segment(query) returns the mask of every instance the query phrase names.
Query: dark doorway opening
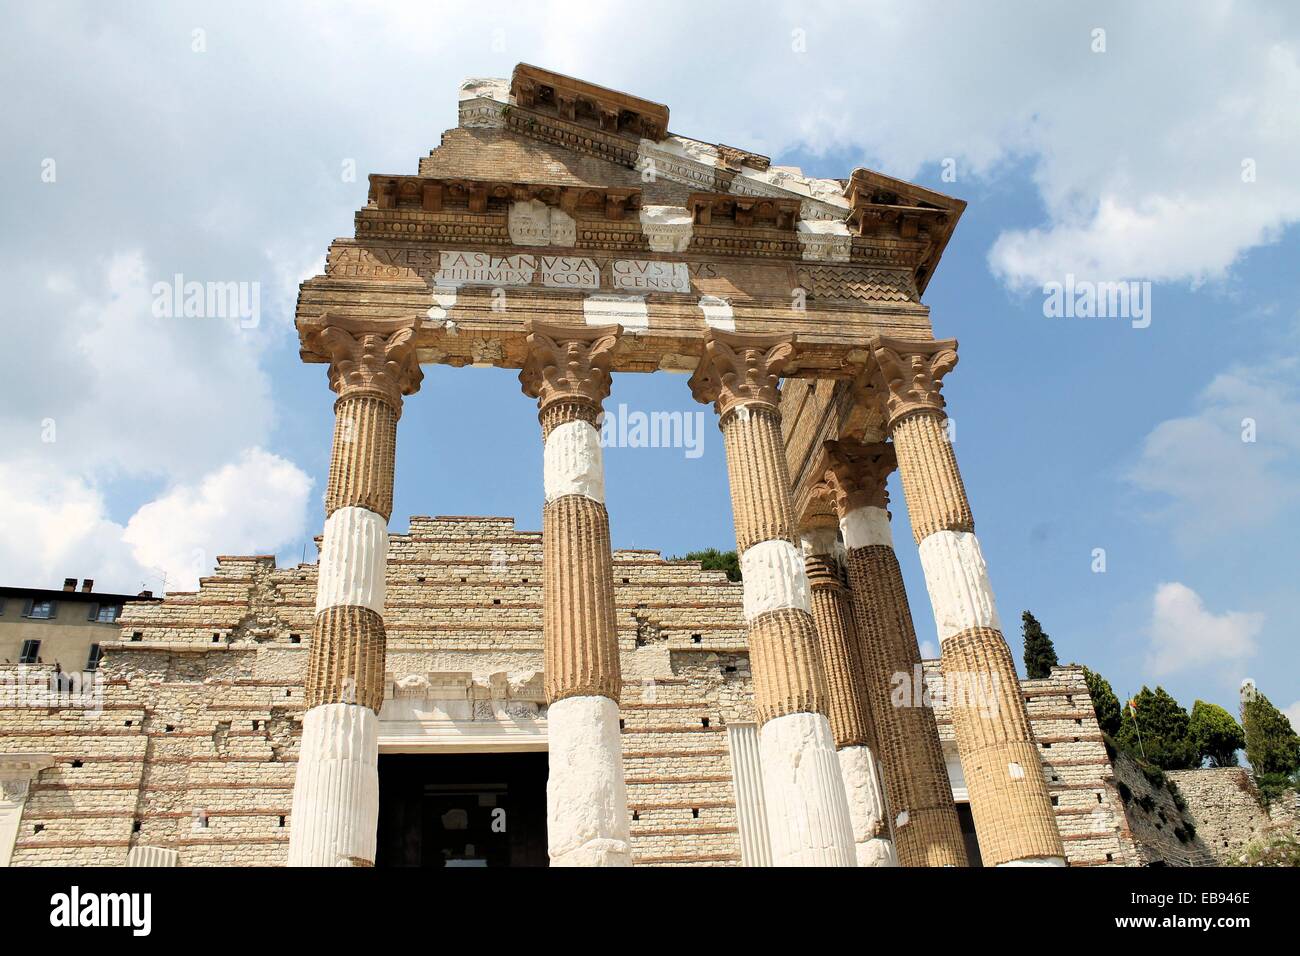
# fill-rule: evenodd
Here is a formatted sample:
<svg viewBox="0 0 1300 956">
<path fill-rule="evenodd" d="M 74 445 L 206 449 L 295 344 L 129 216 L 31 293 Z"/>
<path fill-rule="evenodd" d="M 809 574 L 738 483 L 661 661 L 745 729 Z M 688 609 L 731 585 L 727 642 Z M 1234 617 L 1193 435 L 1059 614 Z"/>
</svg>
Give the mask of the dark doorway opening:
<svg viewBox="0 0 1300 956">
<path fill-rule="evenodd" d="M 969 803 L 956 803 L 956 809 L 970 867 L 982 867 L 982 861 L 972 813 Z"/>
<path fill-rule="evenodd" d="M 546 818 L 547 753 L 502 753 L 498 754 L 381 754 L 379 758 L 380 804 L 376 866 L 405 867 L 498 867 L 547 865 Z"/>
</svg>

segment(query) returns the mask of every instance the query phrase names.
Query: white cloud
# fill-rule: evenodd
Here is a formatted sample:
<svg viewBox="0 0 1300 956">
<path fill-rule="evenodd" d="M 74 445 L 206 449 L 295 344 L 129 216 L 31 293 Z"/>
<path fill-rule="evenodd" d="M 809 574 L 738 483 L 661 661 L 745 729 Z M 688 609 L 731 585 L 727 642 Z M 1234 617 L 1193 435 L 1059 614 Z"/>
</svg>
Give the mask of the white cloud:
<svg viewBox="0 0 1300 956">
<path fill-rule="evenodd" d="M 1217 614 L 1207 609 L 1201 597 L 1181 582 L 1159 584 L 1153 599 L 1148 666 L 1157 677 L 1222 662 L 1242 661 L 1256 652 L 1255 638 L 1263 626 L 1263 613 L 1231 611 Z"/>
<path fill-rule="evenodd" d="M 1146 436 L 1138 459 L 1126 476 L 1137 487 L 1158 496 L 1157 519 L 1168 522 L 1181 542 L 1195 545 L 1268 524 L 1300 500 L 1300 364 L 1293 359 L 1246 368 L 1234 367 L 1216 377 L 1199 396 L 1195 414 L 1163 421 Z"/>
<path fill-rule="evenodd" d="M 301 541 L 305 533 L 308 497 L 313 481 L 294 464 L 260 449 L 253 449 L 191 484 L 180 484 L 138 510 L 124 526 L 109 519 L 104 495 L 88 481 L 27 460 L 18 465 L 0 464 L 0 500 L 4 501 L 4 522 L 0 524 L 0 580 L 15 586 L 52 587 L 66 577 L 94 577 L 98 590 L 130 593 L 145 587 L 158 591 L 165 573 L 168 590 L 194 589 L 200 575 L 210 573 L 217 553 L 272 552 Z"/>
<path fill-rule="evenodd" d="M 313 480 L 292 463 L 259 449 L 253 449 L 193 485 L 180 485 L 137 511 L 127 524 L 122 537 L 139 563 L 166 571 L 169 589 L 194 589 L 200 575 L 208 573 L 218 553 L 265 553 L 300 538 L 306 525 L 308 497 Z"/>
</svg>

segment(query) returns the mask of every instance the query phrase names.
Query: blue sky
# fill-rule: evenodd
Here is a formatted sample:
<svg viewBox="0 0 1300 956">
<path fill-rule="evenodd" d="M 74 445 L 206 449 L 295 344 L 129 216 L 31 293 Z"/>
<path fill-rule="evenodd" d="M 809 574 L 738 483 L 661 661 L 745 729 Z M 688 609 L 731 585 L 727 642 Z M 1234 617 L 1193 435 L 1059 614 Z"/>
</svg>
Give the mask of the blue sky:
<svg viewBox="0 0 1300 956">
<path fill-rule="evenodd" d="M 432 11 L 423 6 L 57 4 L 6 6 L 0 73 L 20 95 L 0 107 L 6 338 L 11 359 L 0 383 L 0 570 L 6 584 L 50 586 L 73 574 L 126 590 L 190 586 L 218 554 L 270 551 L 295 562 L 320 525 L 332 417 L 323 366 L 300 364 L 291 323 L 296 282 L 317 271 L 330 238 L 348 234 L 369 172 L 407 172 L 455 121 L 456 87 L 465 76 L 502 76 L 525 60 L 670 104 L 674 132 L 752 148 L 815 176 L 842 177 L 861 164 L 967 199 L 969 207 L 926 295 L 937 335 L 959 338 L 961 362 L 945 383 L 962 468 L 1008 636 L 1019 652 L 1019 612 L 1030 607 L 1055 639 L 1061 659 L 1089 663 L 1125 693 L 1160 682 L 1188 705 L 1198 696 L 1232 707 L 1243 676 L 1300 717 L 1300 660 L 1294 617 L 1300 477 L 1300 230 L 1300 14 L 1285 4 L 1002 4 L 999 12 L 922 4 L 804 5 L 666 5 L 651 19 L 643 6 L 540 4 Z M 400 426 L 394 529 L 410 514 L 513 514 L 525 530 L 540 527 L 540 444 L 534 409 L 511 371 L 430 367 Z M 646 410 L 705 411 L 704 454 L 691 460 L 679 449 L 608 449 L 607 488 L 615 545 L 675 552 L 733 544 L 723 451 L 710 411 L 692 402 L 684 375 L 619 376 L 610 402 Z M 1043 284 L 1066 275 L 1151 282 L 1152 321 L 1045 318 Z M 152 316 L 150 288 L 180 272 L 188 279 L 259 283 L 260 323 Z M 933 647 L 933 620 L 896 486 L 896 537 L 920 636 Z M 687 41 L 706 34 L 731 37 L 722 48 Z M 1242 419 L 1255 420 L 1256 441 L 1241 441 Z M 1092 571 L 1095 548 L 1106 549 L 1106 573 Z"/>
</svg>

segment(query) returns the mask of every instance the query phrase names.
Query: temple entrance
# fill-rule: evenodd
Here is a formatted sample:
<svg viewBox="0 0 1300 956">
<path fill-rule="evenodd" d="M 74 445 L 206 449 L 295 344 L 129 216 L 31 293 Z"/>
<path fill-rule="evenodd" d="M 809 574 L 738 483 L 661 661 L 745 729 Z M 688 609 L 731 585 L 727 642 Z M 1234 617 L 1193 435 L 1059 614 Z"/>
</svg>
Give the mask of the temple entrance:
<svg viewBox="0 0 1300 956">
<path fill-rule="evenodd" d="M 381 754 L 379 758 L 380 801 L 376 866 L 407 867 L 482 867 L 547 866 L 546 809 L 547 756 L 546 752 L 471 754 Z"/>
</svg>

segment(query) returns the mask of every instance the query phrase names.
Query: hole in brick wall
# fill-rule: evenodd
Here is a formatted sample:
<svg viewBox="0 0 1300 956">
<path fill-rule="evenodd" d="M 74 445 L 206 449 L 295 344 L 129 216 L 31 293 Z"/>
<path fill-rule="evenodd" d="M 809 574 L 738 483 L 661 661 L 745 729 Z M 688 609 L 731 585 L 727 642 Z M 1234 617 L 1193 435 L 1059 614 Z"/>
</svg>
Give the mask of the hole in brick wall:
<svg viewBox="0 0 1300 956">
<path fill-rule="evenodd" d="M 83 766 L 83 761 L 80 759 L 74 759 L 70 765 L 74 768 L 79 768 Z"/>
<path fill-rule="evenodd" d="M 1051 777 L 1051 781 L 1054 782 L 1059 782 L 1059 776 L 1057 775 L 1052 775 Z"/>
<path fill-rule="evenodd" d="M 1099 804 L 1103 802 L 1103 798 L 1102 793 L 1098 792 L 1096 795 L 1097 801 Z"/>
<path fill-rule="evenodd" d="M 493 604 L 496 605 L 500 605 L 501 603 L 501 599 L 497 598 L 498 599 L 493 599 Z"/>
<path fill-rule="evenodd" d="M 691 633 L 691 639 L 692 643 L 697 643 L 697 644 L 702 642 L 702 634 L 698 633 Z"/>
<path fill-rule="evenodd" d="M 707 716 L 701 719 L 702 727 L 707 728 L 710 726 L 710 720 Z"/>
<path fill-rule="evenodd" d="M 625 722 L 624 718 L 619 720 L 619 725 L 620 729 L 625 729 Z"/>
<path fill-rule="evenodd" d="M 692 817 L 698 819 L 699 817 L 699 808 L 692 808 L 691 813 L 692 811 Z"/>
<path fill-rule="evenodd" d="M 737 669 L 735 665 L 724 665 L 723 670 L 724 673 L 735 673 Z"/>
<path fill-rule="evenodd" d="M 292 693 L 292 689 L 286 689 L 285 693 L 285 697 L 287 698 L 291 697 Z"/>
<path fill-rule="evenodd" d="M 129 719 L 124 721 L 124 726 L 131 727 L 133 723 L 133 721 Z"/>
<path fill-rule="evenodd" d="M 213 643 L 219 643 L 220 638 L 218 634 L 214 633 L 212 636 L 211 641 Z"/>
<path fill-rule="evenodd" d="M 1050 798 L 1053 806 L 1059 806 L 1059 796 L 1053 796 Z"/>
<path fill-rule="evenodd" d="M 133 632 L 131 638 L 132 641 L 142 641 L 143 636 L 143 632 Z"/>
<path fill-rule="evenodd" d="M 639 811 L 634 810 L 632 814 L 632 820 L 637 822 L 640 818 L 639 815 Z"/>
<path fill-rule="evenodd" d="M 1075 724 L 1081 726 L 1082 724 L 1082 719 L 1080 718 L 1075 718 Z"/>
<path fill-rule="evenodd" d="M 290 634 L 290 643 L 297 644 L 301 643 L 301 635 L 297 634 Z"/>
<path fill-rule="evenodd" d="M 1041 744 L 1041 745 L 1043 749 L 1050 749 L 1053 745 L 1049 742 L 1045 742 Z"/>
<path fill-rule="evenodd" d="M 1066 703 L 1073 706 L 1074 700 L 1072 695 L 1066 695 Z"/>
<path fill-rule="evenodd" d="M 465 577 L 461 577 L 460 579 L 460 583 L 467 583 L 467 578 Z"/>
<path fill-rule="evenodd" d="M 522 583 L 529 583 L 529 578 L 525 577 L 526 578 L 522 578 Z"/>
<path fill-rule="evenodd" d="M 132 832 L 136 833 L 140 833 L 142 830 L 142 822 L 138 820 L 134 820 L 132 827 Z"/>
<path fill-rule="evenodd" d="M 417 577 L 417 583 L 426 583 L 426 577 L 422 576 L 418 576 L 420 577 Z"/>
<path fill-rule="evenodd" d="M 172 733 L 175 729 L 174 725 L 168 723 L 165 727 L 165 733 Z"/>
<path fill-rule="evenodd" d="M 252 730 L 256 731 L 260 729 L 260 720 L 251 720 Z"/>
<path fill-rule="evenodd" d="M 45 829 L 45 825 L 39 823 L 34 825 L 33 830 L 34 833 L 40 833 Z"/>
<path fill-rule="evenodd" d="M 1105 857 L 1106 861 L 1109 862 L 1113 862 L 1113 854 L 1111 853 L 1107 853 Z"/>
<path fill-rule="evenodd" d="M 1076 737 L 1073 738 L 1073 742 L 1080 742 L 1081 738 L 1080 738 L 1076 736 Z"/>
<path fill-rule="evenodd" d="M 278 819 L 278 826 L 281 828 L 285 827 L 286 823 L 286 818 L 284 815 L 280 815 Z"/>
<path fill-rule="evenodd" d="M 623 577 L 622 579 L 622 583 L 625 584 L 629 584 L 631 579 L 627 577 Z"/>
</svg>

